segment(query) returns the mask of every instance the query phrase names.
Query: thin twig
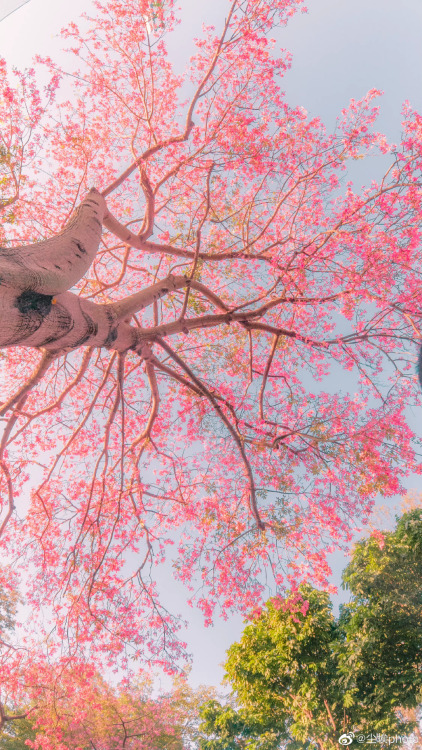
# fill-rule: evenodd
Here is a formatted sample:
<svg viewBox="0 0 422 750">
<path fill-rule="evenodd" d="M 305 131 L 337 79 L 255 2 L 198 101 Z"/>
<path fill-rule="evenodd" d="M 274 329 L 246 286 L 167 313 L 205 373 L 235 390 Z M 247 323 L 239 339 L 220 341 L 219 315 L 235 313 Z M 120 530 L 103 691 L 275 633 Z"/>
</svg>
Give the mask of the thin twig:
<svg viewBox="0 0 422 750">
<path fill-rule="evenodd" d="M 56 359 L 57 355 L 47 351 L 43 351 L 42 357 L 38 364 L 36 369 L 33 373 L 15 394 L 0 406 L 0 416 L 3 416 L 18 400 L 20 406 L 22 406 L 29 392 L 39 383 L 53 361 Z"/>
<path fill-rule="evenodd" d="M 250 494 L 249 497 L 249 507 L 259 529 L 264 531 L 265 525 L 260 516 L 257 504 L 254 479 L 251 467 L 242 443 L 232 425 L 224 413 L 214 396 L 204 384 L 172 349 L 162 338 L 156 336 L 155 340 L 188 375 L 199 389 L 204 393 L 216 412 L 227 428 L 235 442 L 241 455 L 246 471 L 248 477 Z"/>
</svg>

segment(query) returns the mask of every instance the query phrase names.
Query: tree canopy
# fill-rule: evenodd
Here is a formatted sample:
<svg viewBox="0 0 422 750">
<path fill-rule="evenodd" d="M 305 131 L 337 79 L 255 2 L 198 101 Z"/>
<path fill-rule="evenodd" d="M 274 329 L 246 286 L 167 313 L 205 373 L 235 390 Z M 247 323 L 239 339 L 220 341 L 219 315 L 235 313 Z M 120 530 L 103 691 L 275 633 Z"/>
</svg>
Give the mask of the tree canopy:
<svg viewBox="0 0 422 750">
<path fill-rule="evenodd" d="M 155 567 L 166 560 L 177 578 L 192 588 L 207 623 L 219 612 L 248 611 L 267 598 L 265 580 L 278 589 L 300 578 L 327 582 L 326 551 L 349 539 L 355 523 L 366 518 L 377 493 L 387 496 L 400 492 L 405 476 L 420 469 L 417 456 L 419 441 L 406 422 L 405 407 L 419 402 L 414 366 L 421 316 L 421 115 L 405 106 L 402 141 L 395 147 L 375 130 L 377 90 L 341 111 L 336 131 L 328 134 L 320 120 L 287 103 L 281 85 L 291 59 L 274 38 L 301 5 L 300 0 L 230 0 L 221 30 L 206 27 L 183 74 L 175 73 L 165 42 L 178 28 L 173 0 L 107 0 L 96 2 L 93 16 L 69 25 L 62 35 L 70 50 L 66 69 L 51 59 L 39 61 L 45 81 L 39 85 L 36 70 L 9 73 L 0 60 L 0 243 L 0 419 L 0 547 L 12 571 L 20 573 L 26 606 L 33 611 L 17 640 L 2 647 L 3 687 L 15 706 L 26 699 L 28 685 L 53 684 L 77 664 L 126 669 L 134 660 L 170 667 L 185 650 L 177 638 L 178 619 L 158 596 Z M 372 153 L 385 156 L 385 176 L 359 191 L 346 181 L 347 167 Z"/>
<path fill-rule="evenodd" d="M 151 680 L 137 680 L 113 685 L 98 674 L 79 665 L 70 675 L 68 671 L 54 687 L 45 685 L 39 692 L 36 701 L 26 707 L 26 715 L 6 722 L 0 741 L 1 750 L 25 750 L 28 746 L 45 750 L 123 750 L 181 750 L 192 747 L 198 732 L 199 715 L 198 706 L 213 694 L 213 689 L 200 688 L 194 691 L 181 681 L 175 682 L 171 690 L 158 696 L 153 696 Z"/>
<path fill-rule="evenodd" d="M 227 678 L 235 692 L 235 704 L 222 705 L 213 699 L 202 708 L 203 750 L 236 750 L 240 748 L 272 750 L 281 746 L 297 750 L 318 746 L 322 750 L 338 749 L 340 735 L 353 733 L 356 738 L 351 744 L 358 747 L 358 737 L 379 737 L 378 745 L 388 747 L 394 735 L 409 736 L 417 726 L 409 718 L 422 699 L 422 510 L 415 510 L 402 516 L 393 532 L 378 533 L 356 544 L 351 561 L 343 573 L 343 583 L 351 590 L 351 602 L 342 606 L 338 619 L 333 616 L 328 594 L 304 584 L 285 599 L 273 598 L 245 629 L 241 639 L 229 649 L 226 664 Z"/>
</svg>

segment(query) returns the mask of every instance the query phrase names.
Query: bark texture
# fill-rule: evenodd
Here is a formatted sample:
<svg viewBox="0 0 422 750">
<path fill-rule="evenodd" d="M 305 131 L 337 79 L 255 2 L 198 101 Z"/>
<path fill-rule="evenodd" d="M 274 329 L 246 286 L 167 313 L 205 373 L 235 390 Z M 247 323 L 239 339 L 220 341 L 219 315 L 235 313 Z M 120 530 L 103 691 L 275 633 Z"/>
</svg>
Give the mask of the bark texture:
<svg viewBox="0 0 422 750">
<path fill-rule="evenodd" d="M 78 281 L 84 276 L 94 259 L 100 243 L 103 221 L 107 211 L 105 199 L 96 189 L 91 189 L 62 231 L 50 239 L 29 245 L 0 249 L 0 347 L 8 347 L 17 345 L 42 348 L 52 351 L 73 349 L 83 345 L 103 346 L 125 351 L 136 342 L 129 326 L 118 319 L 118 311 L 114 310 L 113 305 L 98 305 L 68 291 Z"/>
<path fill-rule="evenodd" d="M 62 231 L 50 239 L 33 244 L 0 250 L 0 348 L 15 346 L 35 347 L 54 353 L 75 349 L 81 346 L 104 347 L 122 352 L 132 349 L 137 350 L 153 337 L 188 331 L 192 328 L 214 326 L 231 320 L 227 305 L 214 293 L 202 284 L 189 277 L 170 275 L 153 285 L 113 303 L 97 304 L 68 290 L 86 274 L 99 248 L 103 223 L 109 228 L 110 215 L 104 197 L 95 189 L 91 189 Z M 196 289 L 224 314 L 204 316 L 201 320 L 185 320 L 183 315 L 171 324 L 145 329 L 129 325 L 131 316 L 157 301 L 162 295 L 186 287 Z M 119 237 L 122 232 L 122 226 L 113 218 L 116 230 Z M 141 242 L 139 237 L 129 232 L 130 236 Z M 237 318 L 245 317 L 241 313 Z"/>
</svg>

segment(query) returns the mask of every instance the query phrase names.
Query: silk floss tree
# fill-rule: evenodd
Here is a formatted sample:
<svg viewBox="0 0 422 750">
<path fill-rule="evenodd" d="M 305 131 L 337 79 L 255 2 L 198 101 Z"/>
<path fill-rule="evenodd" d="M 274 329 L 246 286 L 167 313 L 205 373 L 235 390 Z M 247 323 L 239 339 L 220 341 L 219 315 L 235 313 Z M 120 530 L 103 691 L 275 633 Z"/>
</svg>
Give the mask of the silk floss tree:
<svg viewBox="0 0 422 750">
<path fill-rule="evenodd" d="M 197 592 L 193 597 L 210 623 L 216 605 L 224 614 L 256 607 L 269 591 L 299 578 L 325 584 L 328 571 L 325 554 L 349 538 L 354 524 L 367 516 L 377 492 L 387 497 L 402 491 L 402 479 L 417 468 L 417 439 L 405 420 L 405 408 L 418 400 L 413 367 L 421 317 L 420 264 L 422 119 L 407 106 L 401 145 L 391 146 L 374 128 L 376 90 L 342 111 L 335 134 L 327 134 L 321 121 L 287 104 L 279 83 L 291 61 L 272 38 L 302 5 L 294 0 L 235 0 L 228 4 L 221 32 L 206 27 L 184 76 L 174 73 L 165 46 L 177 23 L 171 0 L 154 5 L 154 24 L 146 0 L 95 3 L 95 15 L 62 32 L 71 50 L 66 71 L 47 58 L 51 82 L 40 92 L 32 70 L 9 80 L 1 63 L 1 169 L 0 342 L 2 349 L 1 546 L 14 571 L 25 570 L 27 604 L 35 610 L 24 643 L 45 632 L 39 660 L 54 659 L 61 642 L 60 659 L 107 657 L 111 663 L 125 662 L 129 647 L 141 658 L 168 665 L 180 652 L 176 618 L 167 611 L 155 583 L 154 566 L 169 558 L 175 576 Z M 382 179 L 359 192 L 343 180 L 348 164 L 374 151 L 382 152 L 388 165 Z M 28 673 L 28 659 L 7 640 L 3 657 L 11 675 Z M 39 611 L 48 612 L 48 626 L 36 620 Z M 70 99 L 56 92 L 63 80 Z"/>
</svg>

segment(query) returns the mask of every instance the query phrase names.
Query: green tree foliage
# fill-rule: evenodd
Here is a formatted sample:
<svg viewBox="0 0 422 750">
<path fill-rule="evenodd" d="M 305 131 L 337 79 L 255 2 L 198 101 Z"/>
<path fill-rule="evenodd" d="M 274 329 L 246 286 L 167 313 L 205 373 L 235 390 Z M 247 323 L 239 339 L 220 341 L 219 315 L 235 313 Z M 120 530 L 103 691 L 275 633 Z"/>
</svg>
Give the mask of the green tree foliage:
<svg viewBox="0 0 422 750">
<path fill-rule="evenodd" d="M 422 691 L 422 511 L 418 509 L 402 516 L 393 532 L 373 536 L 357 545 L 350 563 L 343 574 L 343 581 L 353 595 L 352 601 L 342 609 L 339 625 L 347 635 L 347 646 L 341 654 L 341 670 L 344 676 L 344 686 L 362 706 L 362 712 L 369 712 L 375 725 L 383 725 L 388 712 L 402 706 L 406 708 L 415 708 Z"/>
<path fill-rule="evenodd" d="M 26 744 L 26 740 L 34 741 L 36 736 L 36 732 L 32 725 L 30 718 L 23 718 L 6 723 L 0 737 L 0 750 L 28 750 L 28 745 Z"/>
<path fill-rule="evenodd" d="M 202 706 L 202 750 L 272 750 L 276 748 L 333 750 L 339 747 L 339 735 L 355 732 L 352 745 L 358 746 L 356 735 L 378 735 L 378 747 L 389 746 L 389 736 L 398 734 L 410 736 L 415 727 L 415 710 L 422 697 L 422 515 L 420 508 L 402 516 L 393 532 L 376 533 L 356 545 L 352 558 L 343 575 L 343 585 L 351 591 L 351 602 L 342 607 L 339 618 L 334 617 L 328 595 L 305 584 L 285 599 L 273 598 L 244 630 L 241 640 L 229 649 L 225 676 L 235 690 L 228 704 L 211 701 Z"/>
<path fill-rule="evenodd" d="M 14 628 L 17 606 L 19 600 L 19 596 L 16 588 L 11 583 L 6 568 L 0 568 L 0 639 L 9 631 Z"/>
</svg>

